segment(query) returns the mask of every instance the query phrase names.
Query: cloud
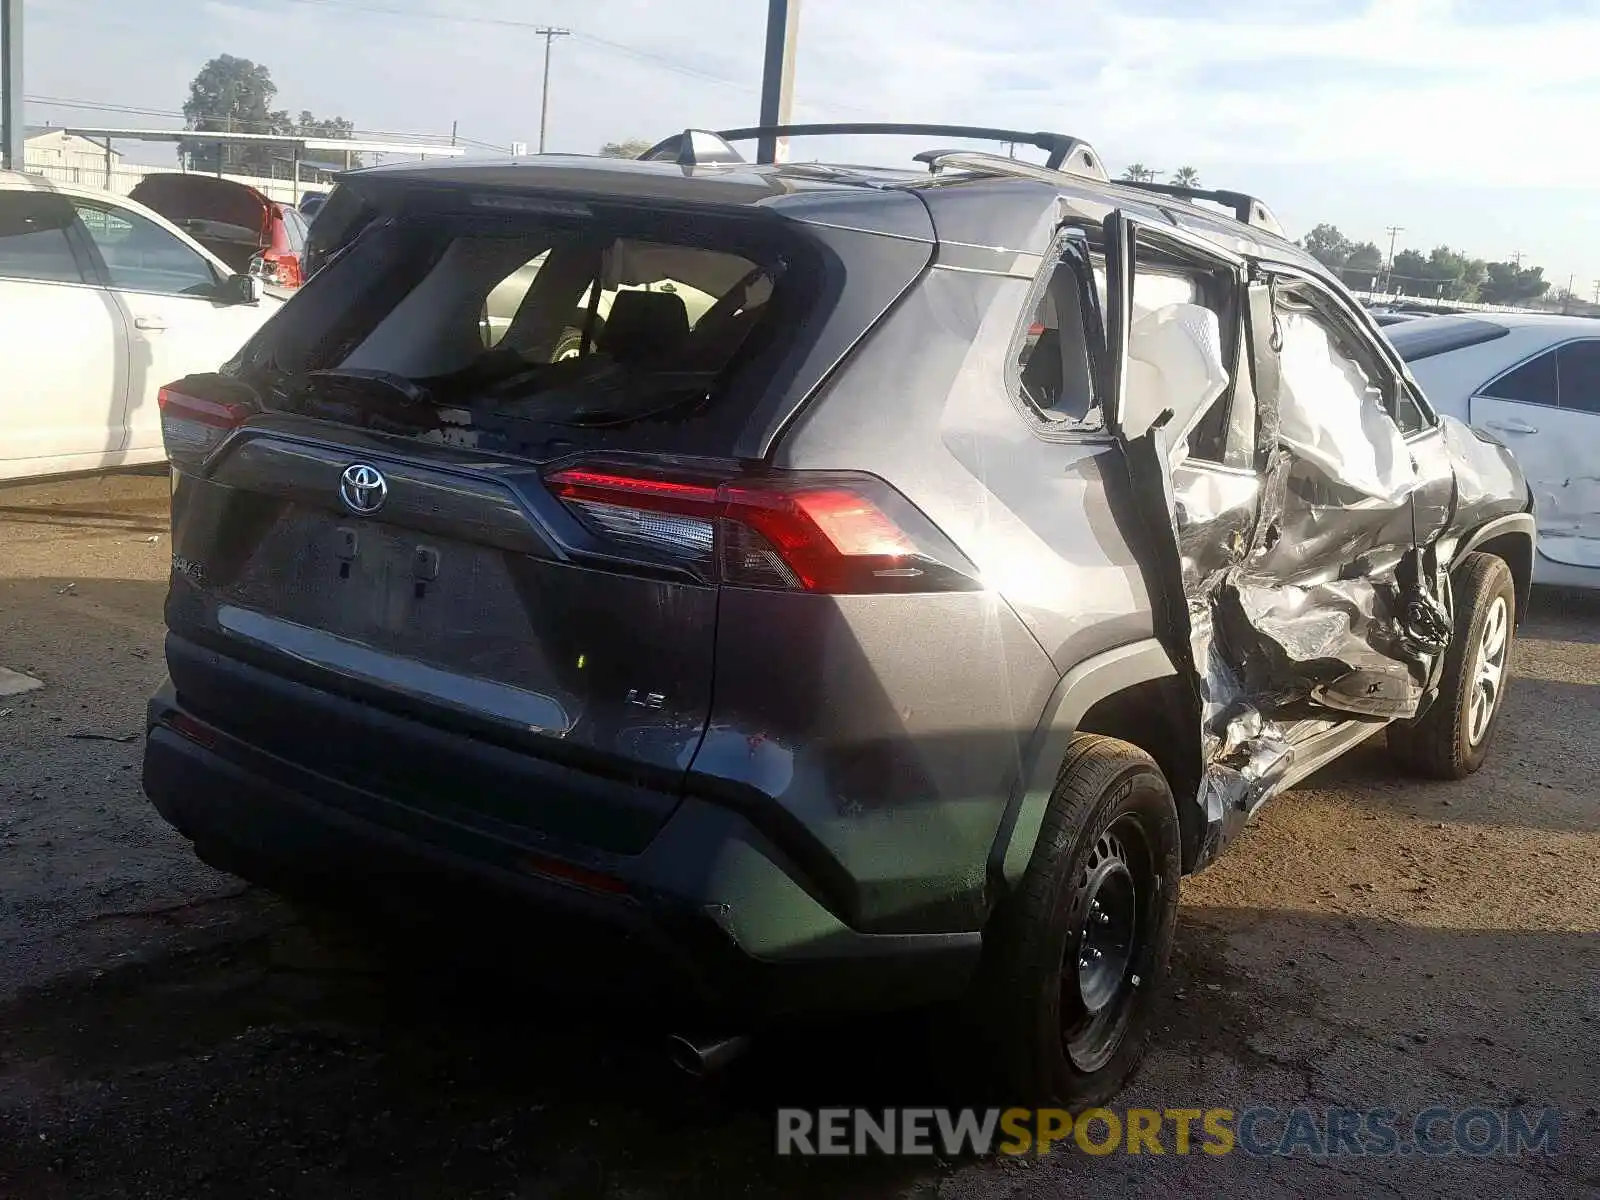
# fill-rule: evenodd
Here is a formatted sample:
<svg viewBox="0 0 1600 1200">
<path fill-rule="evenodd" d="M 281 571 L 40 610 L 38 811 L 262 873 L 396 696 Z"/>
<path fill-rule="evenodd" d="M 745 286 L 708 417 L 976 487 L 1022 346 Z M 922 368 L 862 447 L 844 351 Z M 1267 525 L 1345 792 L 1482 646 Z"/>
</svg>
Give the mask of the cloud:
<svg viewBox="0 0 1600 1200">
<path fill-rule="evenodd" d="M 1001 0 L 802 0 L 795 118 L 947 121 L 1060 130 L 1088 138 L 1113 164 L 1194 165 L 1213 183 L 1278 188 L 1266 197 L 1282 211 L 1378 225 L 1397 219 L 1428 239 L 1471 242 L 1474 220 L 1501 219 L 1510 204 L 1530 245 L 1543 236 L 1552 256 L 1580 253 L 1600 270 L 1600 232 L 1561 224 L 1600 182 L 1600 157 L 1590 152 L 1588 132 L 1600 121 L 1600 77 L 1592 63 L 1600 37 L 1600 5 L 1570 0 L 1237 0 L 1220 9 L 1183 0 L 1076 0 L 1068 6 Z M 60 36 L 30 39 L 30 90 L 177 108 L 198 65 L 220 51 L 252 57 L 272 68 L 283 107 L 344 115 L 363 129 L 441 133 L 458 120 L 463 135 L 498 145 L 537 141 L 544 43 L 531 28 L 398 16 L 293 0 L 207 0 L 202 5 L 146 5 L 135 22 L 115 0 L 52 0 L 28 6 L 35 25 Z M 680 127 L 754 123 L 757 111 L 766 7 L 755 0 L 545 0 L 533 16 L 524 0 L 483 0 L 458 8 L 439 0 L 347 0 L 357 7 L 449 11 L 497 22 L 549 23 L 574 30 L 554 48 L 549 128 L 552 148 L 588 152 L 611 139 L 658 136 Z M 922 140 L 867 145 L 840 141 L 793 144 L 796 156 L 903 162 Z M 1434 211 L 1378 215 L 1370 198 L 1382 193 L 1401 201 L 1443 198 Z"/>
</svg>

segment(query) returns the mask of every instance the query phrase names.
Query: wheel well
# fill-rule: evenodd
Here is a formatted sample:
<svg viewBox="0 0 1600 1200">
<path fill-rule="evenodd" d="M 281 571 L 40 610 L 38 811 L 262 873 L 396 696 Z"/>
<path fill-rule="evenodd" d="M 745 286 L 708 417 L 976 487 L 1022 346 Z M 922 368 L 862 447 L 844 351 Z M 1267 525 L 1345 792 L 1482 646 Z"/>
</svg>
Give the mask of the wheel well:
<svg viewBox="0 0 1600 1200">
<path fill-rule="evenodd" d="M 1103 734 L 1129 742 L 1150 754 L 1165 775 L 1176 801 L 1182 836 L 1183 870 L 1191 871 L 1203 834 L 1203 817 L 1195 801 L 1199 786 L 1198 716 L 1193 714 L 1193 701 L 1176 676 L 1145 681 L 1102 698 L 1087 711 L 1077 725 L 1078 732 Z"/>
<path fill-rule="evenodd" d="M 1487 553 L 1500 558 L 1506 562 L 1513 576 L 1516 594 L 1516 615 L 1519 625 L 1528 606 L 1531 594 L 1534 550 L 1532 541 L 1523 533 L 1509 532 L 1492 538 L 1471 548 L 1473 552 Z M 1462 554 L 1455 565 L 1459 566 L 1466 556 Z"/>
</svg>

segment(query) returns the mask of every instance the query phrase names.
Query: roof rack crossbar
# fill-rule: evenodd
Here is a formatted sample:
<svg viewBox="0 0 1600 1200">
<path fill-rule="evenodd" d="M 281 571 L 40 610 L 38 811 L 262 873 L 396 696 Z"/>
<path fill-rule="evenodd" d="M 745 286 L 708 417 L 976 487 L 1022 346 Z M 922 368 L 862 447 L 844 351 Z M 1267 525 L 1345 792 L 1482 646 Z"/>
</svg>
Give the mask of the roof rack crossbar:
<svg viewBox="0 0 1600 1200">
<path fill-rule="evenodd" d="M 920 135 L 964 138 L 1029 145 L 1045 151 L 1048 156 L 1047 167 L 1058 170 L 1078 148 L 1088 146 L 1083 140 L 1070 135 L 1045 131 L 1024 131 L 1011 129 L 958 125 L 909 123 L 869 122 L 777 125 L 721 130 L 718 135 L 727 141 L 757 140 L 763 137 L 779 138 L 809 136 L 865 135 Z"/>
<path fill-rule="evenodd" d="M 1283 236 L 1283 230 L 1267 205 L 1256 197 L 1232 190 L 1194 188 L 1148 181 L 1116 180 L 1118 185 L 1161 194 L 1184 200 L 1203 200 L 1219 204 L 1231 210 L 1235 218 L 1241 222 Z"/>
<path fill-rule="evenodd" d="M 1108 177 L 1096 157 L 1091 154 L 1078 153 L 1071 156 L 1063 167 L 1054 169 L 992 153 L 955 149 L 935 149 L 922 152 L 914 156 L 915 161 L 926 163 L 931 172 L 937 173 L 942 168 L 953 167 L 988 176 L 1030 179 L 1055 184 L 1086 178 L 1102 182 L 1108 181 Z"/>
</svg>

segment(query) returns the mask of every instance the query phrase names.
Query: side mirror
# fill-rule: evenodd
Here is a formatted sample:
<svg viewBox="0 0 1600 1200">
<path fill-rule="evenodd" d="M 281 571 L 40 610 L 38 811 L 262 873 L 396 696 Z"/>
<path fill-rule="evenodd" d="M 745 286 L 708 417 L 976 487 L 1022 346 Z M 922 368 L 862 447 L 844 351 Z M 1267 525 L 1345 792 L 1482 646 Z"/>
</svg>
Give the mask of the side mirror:
<svg viewBox="0 0 1600 1200">
<path fill-rule="evenodd" d="M 260 302 L 262 295 L 261 281 L 250 274 L 232 274 L 219 287 L 219 298 L 225 303 L 233 305 L 254 305 Z"/>
</svg>

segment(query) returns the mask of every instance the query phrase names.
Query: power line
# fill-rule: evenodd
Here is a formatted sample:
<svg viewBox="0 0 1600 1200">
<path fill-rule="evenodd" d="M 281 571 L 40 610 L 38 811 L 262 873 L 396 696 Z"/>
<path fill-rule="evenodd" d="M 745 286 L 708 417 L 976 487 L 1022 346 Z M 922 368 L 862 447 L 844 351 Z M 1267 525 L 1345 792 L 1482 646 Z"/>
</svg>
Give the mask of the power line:
<svg viewBox="0 0 1600 1200">
<path fill-rule="evenodd" d="M 350 0 L 284 0 L 288 3 L 399 17 L 473 25 L 525 29 L 539 35 L 544 27 L 533 21 L 440 12 L 435 10 L 400 8 L 360 3 Z M 567 30 L 576 40 L 655 64 L 665 69 L 687 76 L 759 94 L 759 85 L 751 81 L 733 79 L 694 67 L 661 54 L 591 34 Z"/>
<path fill-rule="evenodd" d="M 378 14 L 436 20 L 455 23 L 534 29 L 538 26 L 536 22 L 509 19 L 446 13 L 419 9 L 397 8 L 349 2 L 349 0 L 285 0 L 285 2 L 317 7 L 326 7 Z"/>
<path fill-rule="evenodd" d="M 208 120 L 229 122 L 235 132 L 277 132 L 269 122 L 243 120 L 227 113 L 198 113 L 192 118 L 180 110 L 170 110 L 132 105 L 123 105 L 93 100 L 28 94 L 27 103 L 65 109 L 201 121 Z M 397 137 L 448 144 L 450 135 L 405 131 L 352 128 L 351 139 Z M 478 148 L 502 152 L 509 151 L 508 146 L 458 134 L 456 141 Z M 176 133 L 188 130 L 172 130 Z"/>
</svg>

